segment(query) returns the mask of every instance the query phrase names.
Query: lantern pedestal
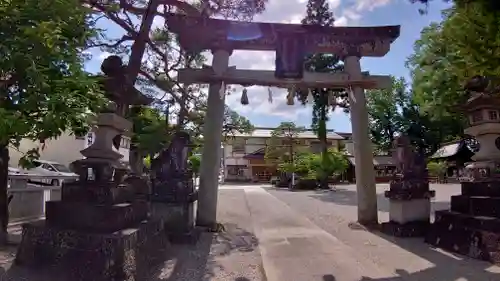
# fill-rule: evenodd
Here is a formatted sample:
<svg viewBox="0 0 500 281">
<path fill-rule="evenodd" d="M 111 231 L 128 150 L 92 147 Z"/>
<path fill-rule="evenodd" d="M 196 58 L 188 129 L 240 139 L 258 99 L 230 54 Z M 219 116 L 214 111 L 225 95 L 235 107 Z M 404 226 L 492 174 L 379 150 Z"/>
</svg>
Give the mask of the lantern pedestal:
<svg viewBox="0 0 500 281">
<path fill-rule="evenodd" d="M 389 199 L 390 208 L 389 213 L 389 222 L 382 223 L 382 232 L 393 236 L 402 237 L 415 237 L 424 236 L 430 224 L 431 198 L 435 196 L 435 192 L 429 189 L 429 185 L 426 178 L 419 178 L 421 179 L 395 181 L 391 182 L 390 190 L 385 192 L 385 196 Z"/>
<path fill-rule="evenodd" d="M 461 184 L 461 195 L 451 196 L 451 210 L 435 211 L 435 221 L 426 237 L 426 242 L 435 246 L 475 258 L 500 264 L 500 203 L 500 100 L 497 93 L 492 93 L 487 89 L 494 89 L 489 78 L 477 77 L 468 82 L 470 98 L 463 109 L 469 117 L 469 126 L 464 132 L 476 138 L 479 144 L 478 150 L 472 158 L 475 162 L 467 164 L 465 176 Z"/>
</svg>

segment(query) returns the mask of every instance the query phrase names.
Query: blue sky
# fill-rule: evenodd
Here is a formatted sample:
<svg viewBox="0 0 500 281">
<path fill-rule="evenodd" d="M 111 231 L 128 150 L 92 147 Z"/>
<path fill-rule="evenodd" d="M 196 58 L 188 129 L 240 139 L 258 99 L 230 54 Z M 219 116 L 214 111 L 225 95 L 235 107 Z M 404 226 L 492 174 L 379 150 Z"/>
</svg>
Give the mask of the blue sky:
<svg viewBox="0 0 500 281">
<path fill-rule="evenodd" d="M 416 4 L 410 4 L 408 0 L 330 0 L 330 5 L 337 19 L 336 25 L 356 26 L 401 25 L 401 36 L 391 45 L 391 50 L 384 58 L 365 58 L 361 61 L 363 70 L 368 71 L 373 74 L 384 75 L 405 76 L 409 81 L 409 73 L 405 66 L 406 58 L 413 53 L 413 44 L 420 36 L 421 30 L 432 22 L 441 20 L 441 10 L 450 6 L 441 0 L 432 1 L 427 15 L 420 15 L 418 9 L 423 6 Z M 245 107 L 239 103 L 241 89 L 226 98 L 226 103 L 240 114 L 246 117 L 256 126 L 277 126 L 280 122 L 289 121 L 308 127 L 311 122 L 311 108 L 298 105 L 286 106 L 285 90 L 271 88 L 273 95 L 273 103 L 268 103 L 268 89 L 254 86 L 248 89 L 250 104 Z M 257 16 L 256 21 L 296 23 L 305 15 L 306 0 L 270 0 L 265 12 L 261 15 Z M 274 70 L 274 52 L 259 52 L 237 51 L 231 56 L 230 64 L 240 68 Z M 338 111 L 331 114 L 328 128 L 343 132 L 351 132 L 349 116 Z M 95 72 L 103 58 L 107 54 L 100 54 L 94 50 L 93 57 L 85 67 L 90 71 Z M 112 37 L 120 36 L 120 28 L 112 24 L 105 22 L 102 26 L 106 28 L 108 34 Z M 211 59 L 209 54 L 207 59 Z"/>
</svg>

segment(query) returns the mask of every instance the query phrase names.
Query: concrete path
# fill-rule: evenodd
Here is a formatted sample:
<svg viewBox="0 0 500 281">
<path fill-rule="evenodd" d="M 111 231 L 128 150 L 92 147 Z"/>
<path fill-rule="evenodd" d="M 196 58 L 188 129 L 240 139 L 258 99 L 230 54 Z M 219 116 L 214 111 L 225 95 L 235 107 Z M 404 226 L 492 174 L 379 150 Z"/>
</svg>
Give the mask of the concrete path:
<svg viewBox="0 0 500 281">
<path fill-rule="evenodd" d="M 346 281 L 357 281 L 366 278 L 377 278 L 396 277 L 394 273 L 377 265 L 372 261 L 358 254 L 351 248 L 317 226 L 305 217 L 295 212 L 283 202 L 261 189 L 246 190 L 246 196 L 263 261 L 265 272 L 269 281 L 295 280 L 300 281 L 327 280 Z"/>
<path fill-rule="evenodd" d="M 203 233 L 196 245 L 172 245 L 164 262 L 153 270 L 151 278 L 143 281 L 496 281 L 500 280 L 500 268 L 490 264 L 447 253 L 434 249 L 423 243 L 421 239 L 398 239 L 362 230 L 354 230 L 349 227 L 349 222 L 355 220 L 356 212 L 355 190 L 352 186 L 340 187 L 336 192 L 324 191 L 291 192 L 287 190 L 274 190 L 269 186 L 247 185 L 222 185 L 219 194 L 218 219 L 226 226 L 226 233 Z M 25 280 L 36 281 L 58 280 L 65 281 L 69 280 L 20 268 L 9 268 L 15 253 L 15 248 L 0 250 L 0 280 L 17 281 Z M 455 187 L 438 189 L 435 207 L 446 207 L 449 193 L 456 193 Z M 379 196 L 381 222 L 385 220 L 387 213 L 385 198 Z M 385 186 L 378 186 L 379 195 Z"/>
<path fill-rule="evenodd" d="M 356 186 L 352 185 L 338 186 L 336 191 L 311 191 L 291 192 L 281 189 L 268 189 L 268 192 L 286 204 L 296 212 L 306 217 L 319 227 L 331 234 L 347 246 L 354 250 L 357 254 L 369 259 L 381 267 L 388 269 L 398 276 L 394 278 L 369 279 L 365 278 L 361 280 L 392 281 L 492 281 L 500 280 L 500 267 L 488 263 L 449 253 L 432 247 L 424 243 L 422 238 L 396 238 L 379 233 L 353 229 L 349 227 L 349 223 L 356 220 L 357 206 Z M 430 187 L 436 191 L 436 197 L 432 202 L 433 210 L 449 208 L 450 195 L 460 194 L 460 185 L 442 185 L 434 184 Z M 389 186 L 381 184 L 377 186 L 379 214 L 379 222 L 388 221 L 388 201 L 382 194 Z"/>
</svg>

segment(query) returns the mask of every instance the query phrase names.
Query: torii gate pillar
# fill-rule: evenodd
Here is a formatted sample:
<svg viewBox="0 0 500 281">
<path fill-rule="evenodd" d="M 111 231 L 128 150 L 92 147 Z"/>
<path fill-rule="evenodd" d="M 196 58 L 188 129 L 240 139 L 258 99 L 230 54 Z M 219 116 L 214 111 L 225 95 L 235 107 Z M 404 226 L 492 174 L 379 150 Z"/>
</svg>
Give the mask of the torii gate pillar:
<svg viewBox="0 0 500 281">
<path fill-rule="evenodd" d="M 352 132 L 354 148 L 356 185 L 357 189 L 358 215 L 358 223 L 366 225 L 374 224 L 378 222 L 378 214 L 375 175 L 373 163 L 373 152 L 372 143 L 369 136 L 368 117 L 368 112 L 366 104 L 366 99 L 364 89 L 358 86 L 354 86 L 350 92 L 349 97 L 351 116 Z M 346 71 L 353 80 L 360 79 L 362 75 L 359 56 L 349 55 L 344 60 L 344 66 Z"/>
<path fill-rule="evenodd" d="M 399 37 L 400 26 L 352 27 L 320 27 L 312 25 L 268 23 L 252 23 L 215 19 L 177 14 L 167 14 L 168 30 L 179 35 L 179 43 L 184 49 L 193 51 L 226 49 L 233 50 L 251 50 L 293 52 L 297 56 L 285 55 L 280 66 L 286 67 L 282 71 L 292 73 L 296 72 L 296 65 L 292 58 L 303 58 L 306 54 L 319 53 L 335 54 L 345 58 L 345 68 L 351 77 L 339 86 L 353 86 L 353 92 L 350 97 L 353 138 L 355 149 L 357 187 L 358 191 L 358 221 L 363 224 L 377 223 L 377 208 L 372 149 L 368 133 L 368 119 L 363 88 L 372 84 L 366 82 L 360 71 L 359 57 L 382 57 L 389 51 L 391 43 Z M 204 131 L 205 145 L 203 151 L 200 183 L 198 216 L 197 223 L 203 225 L 213 225 L 216 221 L 217 184 L 220 161 L 220 149 L 221 133 L 224 104 L 219 92 L 221 81 L 232 82 L 252 79 L 248 77 L 234 77 L 243 72 L 222 73 L 227 67 L 229 53 L 220 52 L 214 56 L 213 69 L 218 74 L 208 73 L 203 78 L 215 78 L 209 88 L 208 109 Z M 263 78 L 261 74 L 251 84 L 262 84 Z M 266 84 L 273 84 L 277 82 L 265 76 Z M 233 81 L 225 81 L 222 76 L 233 76 Z M 235 36 L 249 36 L 240 40 L 234 40 Z M 313 86 L 319 84 L 309 80 Z M 297 80 L 304 80 L 293 77 Z"/>
<path fill-rule="evenodd" d="M 207 109 L 203 131 L 203 137 L 204 141 L 200 171 L 200 180 L 198 194 L 198 202 L 196 220 L 196 224 L 199 226 L 213 227 L 216 223 L 216 218 L 218 194 L 218 178 L 220 169 L 222 153 L 221 154 L 222 129 L 224 116 L 225 96 L 220 94 L 222 84 L 219 82 L 210 84 L 208 94 Z M 220 49 L 212 52 L 213 56 L 212 65 L 214 71 L 224 73 L 227 69 L 231 52 L 229 51 Z"/>
</svg>

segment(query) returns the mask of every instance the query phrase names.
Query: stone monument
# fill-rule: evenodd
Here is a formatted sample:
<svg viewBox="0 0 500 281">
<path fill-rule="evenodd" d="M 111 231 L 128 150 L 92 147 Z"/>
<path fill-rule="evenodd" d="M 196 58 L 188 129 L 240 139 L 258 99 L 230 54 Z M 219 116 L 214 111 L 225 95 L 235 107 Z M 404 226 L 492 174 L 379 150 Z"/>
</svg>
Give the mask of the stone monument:
<svg viewBox="0 0 500 281">
<path fill-rule="evenodd" d="M 466 174 L 461 183 L 461 195 L 451 196 L 451 210 L 435 211 L 435 221 L 426 237 L 426 242 L 438 247 L 451 251 L 456 252 L 475 258 L 489 261 L 500 264 L 500 96 L 499 83 L 495 79 L 477 76 L 471 79 L 464 88 L 471 96 L 461 109 L 468 115 L 469 127 L 465 129 L 465 133 L 476 138 L 479 143 L 479 149 L 472 158 L 473 162 L 466 165 Z"/>
<path fill-rule="evenodd" d="M 382 231 L 388 234 L 401 237 L 405 237 L 424 236 L 430 222 L 431 202 L 431 198 L 435 196 L 435 192 L 429 189 L 428 175 L 427 171 L 425 158 L 422 154 L 415 152 L 407 136 L 400 136 L 395 139 L 393 146 L 396 166 L 396 171 L 390 183 L 390 190 L 385 192 L 385 197 L 389 199 L 390 208 L 389 213 L 389 222 L 382 223 Z"/>
<path fill-rule="evenodd" d="M 189 134 L 181 131 L 175 134 L 168 148 L 160 153 L 160 155 L 152 161 L 152 168 L 154 176 L 152 194 L 150 198 L 152 205 L 152 217 L 161 219 L 164 222 L 166 231 L 171 242 L 180 243 L 192 243 L 196 242 L 199 234 L 195 228 L 195 222 L 194 205 L 197 198 L 197 192 L 194 187 L 193 178 L 193 172 L 189 169 L 188 158 L 192 145 Z"/>
<path fill-rule="evenodd" d="M 184 50 L 191 51 L 211 50 L 213 54 L 212 66 L 204 69 L 186 69 L 179 72 L 179 83 L 209 83 L 206 120 L 203 133 L 204 139 L 197 214 L 197 224 L 210 227 L 216 224 L 218 180 L 220 166 L 223 117 L 226 85 L 237 84 L 246 86 L 257 85 L 287 88 L 346 88 L 349 93 L 353 137 L 355 149 L 358 202 L 358 221 L 362 223 L 378 222 L 377 215 L 377 202 L 372 147 L 368 130 L 368 117 L 364 88 L 384 88 L 391 83 L 389 77 L 365 77 L 361 70 L 360 59 L 365 56 L 378 57 L 384 56 L 389 50 L 391 43 L 399 36 L 400 26 L 360 27 L 323 27 L 312 25 L 253 22 L 244 22 L 207 18 L 181 14 L 165 13 L 168 30 L 178 35 L 180 45 Z M 276 71 L 240 70 L 228 66 L 228 62 L 233 50 L 276 51 Z M 306 56 L 314 53 L 327 53 L 336 55 L 344 61 L 345 73 L 306 73 L 303 68 L 303 63 Z M 388 83 L 378 83 L 382 80 Z"/>
<path fill-rule="evenodd" d="M 120 135 L 131 129 L 131 123 L 123 117 L 129 105 L 138 103 L 145 98 L 139 97 L 140 93 L 131 85 L 127 86 L 121 59 L 113 55 L 104 61 L 101 67 L 106 76 L 103 83 L 105 92 L 112 103 L 106 111 L 99 114 L 96 121 L 95 142 L 89 147 L 81 151 L 85 159 L 74 161 L 74 166 L 80 176 L 77 182 L 63 183 L 61 201 L 50 201 L 46 203 L 46 221 L 30 223 L 23 226 L 22 240 L 16 258 L 16 263 L 25 266 L 44 266 L 52 264 L 58 265 L 72 274 L 72 280 L 98 281 L 111 280 L 138 280 L 147 275 L 150 264 L 168 247 L 168 242 L 165 238 L 162 221 L 149 219 L 149 203 L 144 195 L 149 192 L 147 186 L 127 183 L 124 179 L 127 169 L 119 161 L 122 156 L 111 148 L 113 144 L 119 143 Z"/>
</svg>

